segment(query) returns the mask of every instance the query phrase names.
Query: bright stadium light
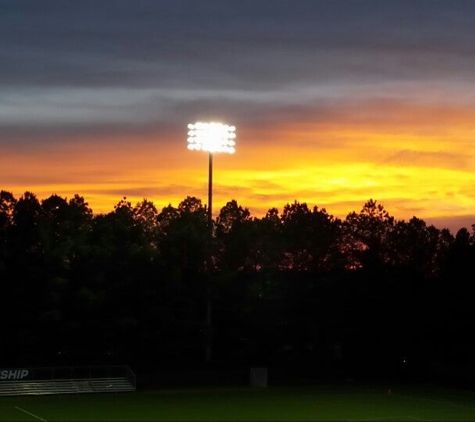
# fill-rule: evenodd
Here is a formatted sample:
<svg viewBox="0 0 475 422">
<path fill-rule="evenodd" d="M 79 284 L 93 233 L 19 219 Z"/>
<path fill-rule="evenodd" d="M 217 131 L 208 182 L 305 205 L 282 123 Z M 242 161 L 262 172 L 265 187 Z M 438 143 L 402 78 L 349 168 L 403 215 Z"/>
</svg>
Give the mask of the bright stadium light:
<svg viewBox="0 0 475 422">
<path fill-rule="evenodd" d="M 193 124 L 188 124 L 188 149 L 200 151 L 205 151 L 209 153 L 209 170 L 208 193 L 208 218 L 209 240 L 211 240 L 213 233 L 212 208 L 212 165 L 214 153 L 226 153 L 233 154 L 235 151 L 235 141 L 236 135 L 235 133 L 236 127 L 214 122 L 207 123 L 197 122 Z M 211 284 L 210 275 L 208 275 L 207 294 L 207 304 L 205 328 L 205 356 L 206 362 L 211 362 L 211 346 L 212 342 L 211 317 Z"/>
<path fill-rule="evenodd" d="M 208 201 L 208 220 L 211 231 L 212 229 L 212 158 L 214 153 L 226 153 L 233 154 L 235 151 L 235 140 L 236 136 L 235 131 L 235 126 L 231 126 L 220 123 L 212 122 L 209 123 L 197 122 L 193 124 L 188 124 L 188 149 L 192 150 L 209 152 L 209 166 Z"/>
<path fill-rule="evenodd" d="M 220 153 L 228 153 L 233 154 L 235 151 L 235 127 L 213 122 L 209 123 L 196 122 L 198 123 L 188 125 L 188 149 L 193 150 L 200 150 L 207 151 L 211 153 L 219 152 Z"/>
</svg>

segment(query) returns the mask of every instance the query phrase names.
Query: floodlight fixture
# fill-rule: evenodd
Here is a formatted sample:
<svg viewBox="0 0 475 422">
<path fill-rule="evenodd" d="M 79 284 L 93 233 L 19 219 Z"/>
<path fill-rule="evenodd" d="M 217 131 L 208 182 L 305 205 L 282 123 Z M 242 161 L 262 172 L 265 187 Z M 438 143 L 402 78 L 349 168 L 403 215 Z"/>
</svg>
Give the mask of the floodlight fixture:
<svg viewBox="0 0 475 422">
<path fill-rule="evenodd" d="M 209 123 L 197 122 L 194 124 L 188 124 L 188 149 L 193 150 L 203 151 L 233 154 L 235 151 L 235 140 L 236 136 L 235 131 L 236 130 L 235 126 L 231 126 L 220 123 L 212 122 Z"/>
</svg>

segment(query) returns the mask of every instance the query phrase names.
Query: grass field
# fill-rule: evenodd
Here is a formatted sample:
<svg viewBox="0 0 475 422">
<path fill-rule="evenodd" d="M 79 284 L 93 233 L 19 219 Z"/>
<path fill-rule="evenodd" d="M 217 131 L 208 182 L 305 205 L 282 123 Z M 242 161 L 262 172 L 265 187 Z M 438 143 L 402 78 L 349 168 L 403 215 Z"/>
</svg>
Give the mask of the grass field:
<svg viewBox="0 0 475 422">
<path fill-rule="evenodd" d="M 470 391 L 421 386 L 391 386 L 382 386 L 356 385 L 350 383 L 292 387 L 277 386 L 260 389 L 242 387 L 238 388 L 149 391 L 139 391 L 134 393 L 4 397 L 0 398 L 0 421 L 138 421 L 369 421 L 475 421 L 475 392 Z"/>
</svg>

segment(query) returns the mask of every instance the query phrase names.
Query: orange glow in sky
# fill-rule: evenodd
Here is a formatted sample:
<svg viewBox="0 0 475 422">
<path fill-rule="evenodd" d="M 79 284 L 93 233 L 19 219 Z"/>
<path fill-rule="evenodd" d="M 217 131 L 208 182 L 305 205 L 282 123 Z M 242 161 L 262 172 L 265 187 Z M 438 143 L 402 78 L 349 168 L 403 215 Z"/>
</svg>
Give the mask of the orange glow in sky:
<svg viewBox="0 0 475 422">
<path fill-rule="evenodd" d="M 474 112 L 461 110 L 444 121 L 443 117 L 435 119 L 432 110 L 401 110 L 399 105 L 397 110 L 385 110 L 399 116 L 399 121 L 365 123 L 352 121 L 345 116 L 335 116 L 322 123 L 302 122 L 297 124 L 255 128 L 237 127 L 236 155 L 215 154 L 213 173 L 213 193 L 215 213 L 231 199 L 250 209 L 253 216 L 260 217 L 273 206 L 282 211 L 283 206 L 295 200 L 326 209 L 329 213 L 341 218 L 353 211 L 359 211 L 368 198 L 376 199 L 397 219 L 409 219 L 414 216 L 426 220 L 470 215 L 475 209 L 474 181 L 475 155 L 472 148 Z M 43 199 L 54 193 L 69 198 L 77 193 L 85 197 L 95 213 L 109 213 L 124 195 L 134 204 L 145 198 L 152 200 L 159 209 L 170 204 L 176 206 L 187 196 L 195 196 L 207 203 L 208 153 L 186 150 L 186 126 L 181 133 L 167 133 L 167 143 L 159 143 L 160 132 L 129 136 L 123 135 L 57 142 L 32 151 L 5 150 L 0 174 L 4 189 L 12 191 L 18 197 L 28 189 Z"/>
</svg>

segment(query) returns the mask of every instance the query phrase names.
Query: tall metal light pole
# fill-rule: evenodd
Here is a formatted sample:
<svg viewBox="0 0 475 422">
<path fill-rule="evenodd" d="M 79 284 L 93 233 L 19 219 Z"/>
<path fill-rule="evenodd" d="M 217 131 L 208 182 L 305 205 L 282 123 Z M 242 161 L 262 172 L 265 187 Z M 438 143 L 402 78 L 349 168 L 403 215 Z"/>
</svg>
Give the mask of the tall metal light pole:
<svg viewBox="0 0 475 422">
<path fill-rule="evenodd" d="M 233 154 L 235 151 L 235 127 L 226 125 L 221 123 L 211 122 L 209 123 L 197 122 L 193 124 L 188 124 L 188 150 L 207 151 L 209 155 L 208 199 L 208 220 L 209 240 L 210 246 L 213 234 L 212 205 L 212 179 L 213 157 L 213 153 L 226 153 Z M 212 275 L 208 274 L 207 285 L 207 301 L 205 358 L 208 364 L 211 360 L 211 276 Z M 207 258 L 211 261 L 211 256 Z"/>
<path fill-rule="evenodd" d="M 197 123 L 188 125 L 188 149 L 192 150 L 205 151 L 209 152 L 209 172 L 208 195 L 208 222 L 211 229 L 212 227 L 212 175 L 213 153 L 226 153 L 233 154 L 235 151 L 235 127 L 213 122 L 208 123 L 198 122 Z"/>
</svg>

